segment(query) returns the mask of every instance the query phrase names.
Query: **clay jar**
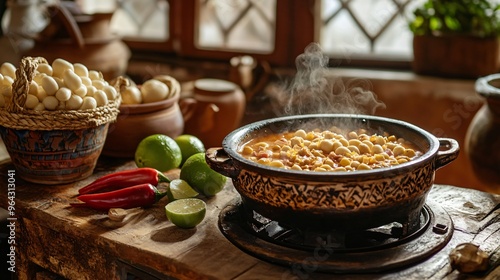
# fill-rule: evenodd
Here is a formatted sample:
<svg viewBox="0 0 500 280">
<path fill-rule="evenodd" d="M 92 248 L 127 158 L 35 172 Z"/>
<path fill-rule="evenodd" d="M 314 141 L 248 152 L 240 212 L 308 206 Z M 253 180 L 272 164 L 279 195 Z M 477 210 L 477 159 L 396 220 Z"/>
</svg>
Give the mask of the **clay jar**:
<svg viewBox="0 0 500 280">
<path fill-rule="evenodd" d="M 239 86 L 234 83 L 228 81 L 216 79 L 199 79 L 194 82 L 194 88 L 192 97 L 182 99 L 180 102 L 185 122 L 184 133 L 194 135 L 201 139 L 207 148 L 212 147 L 218 147 L 222 145 L 222 141 L 228 133 L 239 127 L 244 113 L 246 104 L 245 95 Z"/>
<path fill-rule="evenodd" d="M 133 158 L 138 144 L 143 139 L 147 136 L 154 134 L 164 134 L 173 138 L 182 134 L 184 127 L 183 117 L 178 102 L 181 91 L 176 91 L 172 97 L 158 102 L 133 105 L 128 105 L 122 104 L 120 107 L 120 112 L 115 123 L 110 124 L 108 133 L 102 154 L 108 156 L 126 158 Z"/>
<path fill-rule="evenodd" d="M 479 78 L 476 82 L 475 86 L 476 92 L 485 98 L 486 102 L 476 114 L 472 120 L 467 132 L 465 143 L 465 147 L 466 153 L 470 160 L 474 171 L 478 178 L 490 187 L 493 192 L 500 192 L 500 93 L 500 74 L 494 74 L 485 77 Z"/>
</svg>

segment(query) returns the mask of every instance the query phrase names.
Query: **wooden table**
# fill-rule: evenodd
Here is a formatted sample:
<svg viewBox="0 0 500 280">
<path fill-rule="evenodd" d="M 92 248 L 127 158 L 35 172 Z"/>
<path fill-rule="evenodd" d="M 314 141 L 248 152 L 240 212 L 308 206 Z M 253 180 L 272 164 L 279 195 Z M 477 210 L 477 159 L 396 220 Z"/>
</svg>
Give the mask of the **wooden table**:
<svg viewBox="0 0 500 280">
<path fill-rule="evenodd" d="M 15 169 L 8 160 L 0 164 L 1 185 L 0 207 L 8 207 L 8 197 L 15 195 L 15 208 L 10 222 L 15 225 L 15 260 L 16 276 L 20 279 L 58 279 L 62 277 L 69 279 L 332 279 L 332 274 L 310 272 L 306 275 L 294 275 L 292 268 L 272 264 L 253 257 L 241 251 L 223 236 L 218 227 L 218 213 L 229 203 L 238 197 L 230 181 L 221 193 L 206 200 L 208 206 L 206 219 L 194 229 L 180 229 L 170 223 L 164 213 L 165 198 L 152 207 L 145 209 L 131 209 L 123 222 L 114 222 L 108 219 L 107 213 L 81 208 L 72 208 L 68 204 L 75 200 L 78 188 L 107 173 L 134 167 L 134 163 L 101 158 L 93 176 L 74 184 L 47 186 L 35 185 L 25 182 L 15 174 Z M 500 196 L 451 186 L 435 185 L 428 197 L 441 204 L 454 221 L 455 229 L 451 241 L 440 251 L 424 262 L 402 270 L 381 274 L 335 275 L 335 278 L 352 279 L 500 279 Z M 459 244 L 464 242 L 474 242 L 490 254 L 491 269 L 486 273 L 475 275 L 463 275 L 449 266 L 448 253 Z M 9 173 L 15 180 L 13 193 L 6 192 Z M 167 174 L 173 178 L 178 177 L 178 169 Z"/>
</svg>

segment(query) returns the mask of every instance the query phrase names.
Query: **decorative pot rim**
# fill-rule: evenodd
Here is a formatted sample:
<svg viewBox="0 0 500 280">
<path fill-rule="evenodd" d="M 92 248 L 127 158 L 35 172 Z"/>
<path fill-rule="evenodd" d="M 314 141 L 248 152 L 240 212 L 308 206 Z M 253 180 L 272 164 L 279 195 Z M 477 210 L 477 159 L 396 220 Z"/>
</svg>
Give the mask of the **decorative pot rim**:
<svg viewBox="0 0 500 280">
<path fill-rule="evenodd" d="M 338 178 L 357 180 L 361 177 L 375 177 L 386 176 L 392 174 L 400 174 L 414 169 L 418 166 L 427 165 L 429 161 L 433 161 L 440 148 L 440 140 L 425 130 L 415 125 L 399 120 L 384 117 L 356 114 L 309 114 L 307 115 L 298 115 L 274 118 L 260 121 L 245 125 L 233 131 L 224 138 L 223 143 L 223 148 L 230 157 L 235 159 L 246 169 L 254 171 L 263 174 L 274 174 L 279 173 L 281 177 L 301 178 L 306 180 L 317 181 L 331 180 L 332 175 Z M 420 156 L 408 162 L 395 166 L 369 170 L 346 171 L 324 172 L 317 172 L 286 169 L 264 165 L 252 161 L 245 158 L 238 153 L 238 147 L 245 136 L 253 131 L 257 131 L 271 124 L 288 122 L 311 119 L 312 120 L 321 118 L 343 118 L 351 120 L 358 120 L 362 122 L 375 122 L 386 123 L 404 127 L 415 132 L 425 138 L 429 145 L 428 149 Z"/>
<path fill-rule="evenodd" d="M 486 98 L 495 98 L 500 99 L 500 73 L 497 73 L 482 77 L 476 80 L 475 87 L 476 92 L 482 96 Z M 497 82 L 497 86 L 493 86 L 492 82 Z"/>
</svg>

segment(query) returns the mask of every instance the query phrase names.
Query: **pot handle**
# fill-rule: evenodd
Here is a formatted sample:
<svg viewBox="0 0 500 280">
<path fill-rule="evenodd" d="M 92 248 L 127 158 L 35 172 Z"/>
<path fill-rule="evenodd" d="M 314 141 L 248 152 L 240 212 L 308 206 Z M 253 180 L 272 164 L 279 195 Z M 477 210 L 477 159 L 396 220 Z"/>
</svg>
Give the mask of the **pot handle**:
<svg viewBox="0 0 500 280">
<path fill-rule="evenodd" d="M 206 161 L 209 166 L 215 171 L 223 175 L 234 179 L 238 176 L 239 172 L 234 165 L 232 160 L 224 149 L 219 147 L 208 148 L 205 154 Z"/>
<path fill-rule="evenodd" d="M 438 138 L 440 145 L 440 149 L 437 154 L 435 161 L 436 170 L 437 169 L 443 167 L 457 158 L 460 150 L 458 142 L 454 139 L 450 138 Z"/>
</svg>

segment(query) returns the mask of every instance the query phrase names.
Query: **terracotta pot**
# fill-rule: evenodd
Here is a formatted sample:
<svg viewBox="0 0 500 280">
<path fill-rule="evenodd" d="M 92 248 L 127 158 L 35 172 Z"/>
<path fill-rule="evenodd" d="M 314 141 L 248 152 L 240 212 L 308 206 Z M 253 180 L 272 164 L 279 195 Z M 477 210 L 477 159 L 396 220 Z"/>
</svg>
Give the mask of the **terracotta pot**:
<svg viewBox="0 0 500 280">
<path fill-rule="evenodd" d="M 178 103 L 180 91 L 175 91 L 174 95 L 170 98 L 162 101 L 144 104 L 130 105 L 121 104 L 120 111 L 116 122 L 110 124 L 108 135 L 103 150 L 103 155 L 125 158 L 133 158 L 138 144 L 141 140 L 150 135 L 155 134 L 164 134 L 173 138 L 178 136 L 183 133 L 184 127 L 184 120 Z"/>
<path fill-rule="evenodd" d="M 62 5 L 49 6 L 49 12 L 54 15 L 51 20 L 51 24 L 36 37 L 34 47 L 22 53 L 27 56 L 37 56 L 46 58 L 50 63 L 57 58 L 62 58 L 72 63 L 82 63 L 89 69 L 102 72 L 105 80 L 109 81 L 121 75 L 125 74 L 131 53 L 129 49 L 123 41 L 117 36 L 112 34 L 109 28 L 109 24 L 112 14 L 100 14 L 75 17 Z M 76 22 L 78 18 L 82 22 Z"/>
<path fill-rule="evenodd" d="M 185 121 L 185 133 L 194 135 L 203 141 L 206 147 L 220 147 L 225 136 L 240 125 L 245 109 L 246 102 L 244 93 L 237 85 L 229 81 L 214 79 L 201 79 L 194 82 L 194 93 L 192 97 L 181 100 L 180 103 Z"/>
<path fill-rule="evenodd" d="M 444 138 L 439 139 L 418 127 L 401 121 L 373 116 L 321 114 L 284 117 L 266 120 L 247 125 L 232 132 L 224 139 L 222 148 L 212 148 L 206 151 L 207 162 L 214 170 L 232 178 L 234 186 L 241 196 L 243 205 L 249 215 L 253 215 L 253 211 L 289 226 L 354 229 L 375 227 L 398 221 L 403 223 L 409 221 L 418 221 L 418 216 L 425 202 L 426 197 L 434 182 L 435 170 L 451 162 L 458 156 L 459 150 L 458 142 L 452 139 Z M 326 129 L 334 125 L 351 129 L 365 128 L 369 131 L 386 132 L 402 137 L 414 143 L 424 154 L 418 158 L 406 163 L 387 168 L 349 172 L 319 172 L 288 170 L 262 165 L 243 158 L 238 152 L 240 147 L 254 137 L 271 133 L 277 133 L 311 127 L 315 128 Z"/>
<path fill-rule="evenodd" d="M 414 36 L 413 43 L 413 52 L 414 56 L 413 63 L 413 69 L 416 73 L 420 74 L 459 78 L 475 78 L 500 71 L 500 41 L 497 37 L 489 38 L 479 38 L 471 36 L 424 36 Z"/>
<path fill-rule="evenodd" d="M 498 149 L 500 146 L 500 74 L 493 74 L 477 80 L 475 86 L 476 92 L 485 98 L 486 102 L 476 114 L 470 124 L 466 136 L 465 145 L 466 153 L 472 164 L 473 169 L 479 179 L 490 187 L 494 192 L 500 192 L 500 150 Z"/>
</svg>

